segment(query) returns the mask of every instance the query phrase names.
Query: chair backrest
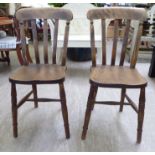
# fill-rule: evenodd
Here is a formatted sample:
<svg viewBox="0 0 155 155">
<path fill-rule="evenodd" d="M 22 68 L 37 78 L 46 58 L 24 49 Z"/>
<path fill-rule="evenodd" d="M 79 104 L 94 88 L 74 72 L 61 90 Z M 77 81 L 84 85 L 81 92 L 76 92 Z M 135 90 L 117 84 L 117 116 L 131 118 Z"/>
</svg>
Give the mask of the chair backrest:
<svg viewBox="0 0 155 155">
<path fill-rule="evenodd" d="M 35 59 L 37 64 L 39 64 L 41 63 L 39 51 L 39 45 L 37 32 L 36 25 L 36 19 L 41 19 L 43 22 L 43 39 L 44 59 L 44 63 L 47 64 L 49 63 L 48 52 L 48 24 L 47 20 L 51 18 L 54 22 L 54 35 L 52 49 L 53 49 L 51 53 L 52 57 L 52 63 L 55 64 L 57 63 L 56 60 L 57 40 L 58 36 L 58 32 L 59 20 L 65 20 L 66 22 L 64 37 L 64 43 L 63 48 L 61 65 L 63 65 L 63 67 L 66 63 L 66 59 L 67 49 L 69 30 L 69 24 L 71 19 L 72 21 L 73 16 L 71 12 L 71 11 L 65 9 L 45 8 L 23 8 L 25 9 L 21 9 L 16 12 L 16 19 L 19 21 L 20 33 L 22 43 L 22 47 L 24 64 L 26 65 L 29 63 L 26 58 L 26 39 L 25 35 L 26 23 L 30 22 L 31 24 L 32 33 L 34 50 L 35 54 Z"/>
<path fill-rule="evenodd" d="M 125 55 L 129 40 L 129 35 L 131 20 L 134 20 L 139 21 L 137 34 L 136 35 L 136 39 L 132 38 L 134 39 L 134 42 L 133 43 L 130 39 L 130 42 L 132 42 L 132 48 L 134 48 L 132 56 L 131 61 L 130 67 L 133 68 L 135 67 L 137 59 L 140 41 L 140 39 L 142 31 L 142 21 L 144 21 L 146 19 L 147 15 L 145 9 L 139 8 L 119 7 L 111 7 L 107 8 L 104 8 L 88 10 L 87 17 L 90 21 L 91 44 L 92 58 L 92 66 L 96 66 L 96 59 L 95 40 L 95 34 L 93 22 L 95 20 L 101 20 L 101 28 L 102 48 L 102 65 L 106 65 L 106 27 L 105 20 L 108 19 L 113 19 L 114 21 L 114 33 L 112 49 L 111 64 L 112 66 L 115 65 L 116 57 L 116 53 L 118 40 L 119 32 L 119 20 L 122 20 L 125 25 L 125 30 L 123 39 L 122 44 L 121 53 L 120 57 L 119 66 L 123 66 L 125 57 Z"/>
</svg>

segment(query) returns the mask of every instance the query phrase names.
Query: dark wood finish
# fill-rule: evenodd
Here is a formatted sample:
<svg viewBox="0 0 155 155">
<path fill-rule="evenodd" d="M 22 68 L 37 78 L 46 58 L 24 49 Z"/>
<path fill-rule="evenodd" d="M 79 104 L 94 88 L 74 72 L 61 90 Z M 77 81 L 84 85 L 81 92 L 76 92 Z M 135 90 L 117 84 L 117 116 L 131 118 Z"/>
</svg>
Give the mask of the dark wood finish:
<svg viewBox="0 0 155 155">
<path fill-rule="evenodd" d="M 120 110 L 118 111 L 122 112 L 123 111 L 123 107 L 125 98 L 126 89 L 124 88 L 122 88 L 121 93 L 120 108 Z"/>
<path fill-rule="evenodd" d="M 68 112 L 66 102 L 66 96 L 65 92 L 64 85 L 65 84 L 61 83 L 59 85 L 60 92 L 61 106 L 62 110 L 62 114 L 64 122 L 65 131 L 66 135 L 66 138 L 69 139 L 70 137 L 69 123 L 68 120 Z"/>
<path fill-rule="evenodd" d="M 70 138 L 70 132 L 69 128 L 68 115 L 64 85 L 63 83 L 65 79 L 66 69 L 66 58 L 68 42 L 69 28 L 69 23 L 73 16 L 71 12 L 67 10 L 56 9 L 50 8 L 37 9 L 31 8 L 24 8 L 16 12 L 16 16 L 19 21 L 21 44 L 22 42 L 22 54 L 20 55 L 23 61 L 23 65 L 16 70 L 10 75 L 9 80 L 12 86 L 12 103 L 13 107 L 12 109 L 13 119 L 14 137 L 18 137 L 17 124 L 17 109 L 23 105 L 27 101 L 33 101 L 36 109 L 38 106 L 38 102 L 61 102 L 62 114 L 64 122 L 64 126 L 66 135 L 66 138 Z M 44 98 L 39 98 L 37 92 L 37 84 L 58 84 L 60 89 L 60 99 Z M 66 25 L 64 39 L 64 43 L 63 56 L 62 60 L 61 65 L 57 64 L 56 60 L 57 40 L 58 30 L 58 26 L 59 20 L 66 20 Z M 36 61 L 34 62 L 37 64 L 30 64 L 33 62 L 28 59 L 26 44 L 26 34 L 25 36 L 26 28 L 26 24 L 28 21 L 31 23 L 33 34 L 33 43 Z M 49 63 L 48 52 L 48 21 L 47 23 L 48 18 L 49 18 L 55 21 L 54 40 L 52 60 L 53 60 L 52 64 Z M 36 24 L 35 19 L 43 19 L 44 23 L 43 30 L 43 44 L 44 42 L 43 49 L 44 54 L 42 62 L 41 59 L 39 49 L 39 44 L 37 36 Z M 32 85 L 32 91 L 31 91 L 17 103 L 15 87 L 16 84 Z M 28 98 L 32 95 L 33 93 L 33 98 Z M 44 62 L 44 64 L 41 63 Z"/>
<path fill-rule="evenodd" d="M 90 83 L 92 84 L 94 83 L 101 87 L 105 87 L 103 86 L 109 87 L 113 87 L 117 88 L 124 87 L 133 88 L 146 86 L 147 85 L 147 81 L 141 76 L 137 70 L 138 69 L 131 69 L 130 67 L 126 66 L 101 66 L 97 65 L 99 66 L 93 67 L 91 68 L 90 79 Z"/>
<path fill-rule="evenodd" d="M 113 45 L 112 51 L 111 64 L 112 66 L 115 65 L 116 55 L 117 46 L 118 32 L 118 21 L 117 18 L 114 22 L 114 28 L 115 26 L 114 31 Z"/>
<path fill-rule="evenodd" d="M 53 64 L 56 64 L 56 56 L 57 44 L 58 30 L 59 22 L 56 18 L 54 28 L 54 35 L 53 48 L 53 57 L 52 55 L 53 60 Z"/>
<path fill-rule="evenodd" d="M 43 31 L 43 35 L 44 39 L 42 40 L 44 40 L 43 45 L 44 43 L 43 47 L 44 45 L 44 63 L 47 64 L 48 64 L 48 24 L 46 19 L 44 19 Z"/>
<path fill-rule="evenodd" d="M 66 23 L 65 29 L 64 42 L 64 47 L 63 45 L 64 49 L 63 48 L 64 52 L 63 50 L 62 60 L 62 66 L 65 66 L 66 64 L 67 50 L 68 41 L 69 31 L 69 24 L 71 23 L 67 22 Z"/>
<path fill-rule="evenodd" d="M 142 138 L 142 130 L 144 118 L 144 114 L 145 104 L 145 88 L 141 88 L 140 93 L 139 101 L 138 116 L 138 125 L 137 132 L 138 130 L 137 135 L 137 143 L 140 143 Z"/>
<path fill-rule="evenodd" d="M 36 84 L 32 84 L 32 88 L 34 97 L 34 104 L 36 109 L 38 106 L 38 104 L 37 97 L 38 99 L 37 94 L 37 85 Z"/>
<path fill-rule="evenodd" d="M 92 85 L 90 87 L 90 90 L 88 98 L 87 107 L 85 117 L 84 123 L 83 130 L 81 138 L 84 140 L 86 138 L 86 134 L 87 132 L 88 126 L 90 119 L 92 108 L 94 101 L 95 103 L 95 97 L 97 96 L 93 95 L 94 93 L 94 87 L 96 86 Z"/>
<path fill-rule="evenodd" d="M 139 26 L 139 28 L 137 32 L 136 40 L 133 52 L 131 59 L 130 67 L 132 68 L 136 68 L 135 67 L 137 61 L 138 53 L 141 41 L 141 37 L 143 26 L 142 28 L 142 23 L 140 23 Z"/>
<path fill-rule="evenodd" d="M 123 66 L 125 58 L 126 50 L 128 42 L 128 38 L 130 29 L 130 26 L 131 20 L 127 20 L 126 29 L 125 27 L 125 32 L 123 40 L 122 48 L 121 53 L 120 64 L 118 65 Z"/>
<path fill-rule="evenodd" d="M 92 60 L 92 65 L 90 75 L 90 89 L 86 111 L 82 135 L 82 139 L 85 139 L 87 131 L 91 113 L 91 108 L 92 110 L 95 104 L 120 105 L 119 111 L 122 112 L 124 105 L 130 105 L 133 109 L 138 115 L 138 124 L 137 139 L 137 143 L 141 142 L 144 113 L 145 97 L 145 87 L 147 86 L 147 82 L 139 73 L 135 68 L 136 62 L 137 60 L 142 30 L 142 26 L 141 22 L 146 18 L 146 13 L 144 9 L 131 8 L 113 7 L 108 8 L 94 9 L 88 11 L 87 16 L 91 23 L 91 38 Z M 133 44 L 134 48 L 130 66 L 123 66 L 124 62 L 126 49 L 129 41 L 129 32 L 130 28 L 131 20 L 139 20 L 140 22 L 136 36 L 135 42 Z M 121 89 L 121 97 L 120 102 L 110 101 L 95 101 L 96 96 L 98 87 L 119 88 Z M 97 19 L 101 20 L 102 30 L 102 65 L 96 65 L 96 56 L 94 51 L 95 47 L 95 43 L 94 34 L 93 20 Z M 106 46 L 105 23 L 105 19 L 110 18 L 114 19 L 114 35 L 112 47 L 112 51 L 111 64 L 109 65 L 106 64 Z M 125 20 L 126 26 L 124 36 L 122 43 L 122 47 L 121 52 L 119 65 L 115 65 L 116 58 L 118 37 L 118 33 L 119 27 L 118 20 Z M 139 109 L 126 93 L 126 90 L 130 88 L 139 88 L 141 91 L 139 101 Z M 126 98 L 128 103 L 124 102 Z"/>
<path fill-rule="evenodd" d="M 40 63 L 39 50 L 38 43 L 38 39 L 36 25 L 36 20 L 32 20 L 31 22 L 32 30 L 33 38 L 33 42 L 35 54 L 36 63 L 39 64 Z"/>
<path fill-rule="evenodd" d="M 93 21 L 90 21 L 90 29 L 91 43 L 91 49 L 92 53 L 91 51 L 92 59 L 92 66 L 96 66 L 96 55 L 95 42 L 94 29 Z"/>
<path fill-rule="evenodd" d="M 106 25 L 105 20 L 101 20 L 102 34 L 102 65 L 105 65 L 106 63 L 106 38 L 105 40 L 106 36 Z"/>
<path fill-rule="evenodd" d="M 19 84 L 32 84 L 42 83 L 40 84 L 52 83 L 63 82 L 65 79 L 66 67 L 57 65 L 47 64 L 42 64 L 34 65 L 36 64 L 31 64 L 27 66 L 24 66 L 20 67 L 13 72 L 10 76 L 10 80 L 11 82 L 15 82 Z"/>
<path fill-rule="evenodd" d="M 17 137 L 18 135 L 18 126 L 17 128 L 18 122 L 17 124 L 18 120 L 17 122 L 18 113 L 17 108 L 18 110 L 17 103 L 17 95 L 16 88 L 16 84 L 12 83 L 11 86 L 11 90 L 12 104 L 12 113 L 13 127 L 13 133 L 14 137 Z"/>
</svg>

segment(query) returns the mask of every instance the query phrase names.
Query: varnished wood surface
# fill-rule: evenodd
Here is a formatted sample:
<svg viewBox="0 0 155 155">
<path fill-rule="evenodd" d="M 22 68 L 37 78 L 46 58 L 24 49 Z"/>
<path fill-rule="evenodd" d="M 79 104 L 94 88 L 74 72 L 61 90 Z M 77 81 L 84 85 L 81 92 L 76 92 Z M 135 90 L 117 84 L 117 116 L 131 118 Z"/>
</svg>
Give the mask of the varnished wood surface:
<svg viewBox="0 0 155 155">
<path fill-rule="evenodd" d="M 139 73 L 135 68 L 137 60 L 141 34 L 142 32 L 142 23 L 141 25 L 142 20 L 146 19 L 146 12 L 144 9 L 116 7 L 108 7 L 110 8 L 105 8 L 93 9 L 88 11 L 87 16 L 90 21 L 91 28 L 90 31 L 91 44 L 92 60 L 92 67 L 90 73 L 90 88 L 85 116 L 82 134 L 81 138 L 84 140 L 86 137 L 89 122 L 91 114 L 91 110 L 95 103 L 99 103 L 113 105 L 110 103 L 117 103 L 112 101 L 103 101 L 105 102 L 99 101 L 95 101 L 95 96 L 92 94 L 96 94 L 97 87 L 104 87 L 119 88 L 122 90 L 121 94 L 121 98 L 119 103 L 120 107 L 120 112 L 124 111 L 123 110 L 123 106 L 126 105 L 124 101 L 126 96 L 131 106 L 138 114 L 138 120 L 137 139 L 137 143 L 140 143 L 142 138 L 142 133 L 144 113 L 145 103 L 145 89 L 147 82 Z M 106 42 L 103 40 L 106 40 L 105 31 L 105 25 L 103 21 L 111 17 L 114 21 L 114 34 L 112 47 L 111 66 L 106 64 L 106 53 L 105 55 L 106 47 Z M 94 30 L 93 21 L 97 19 L 101 20 L 102 30 L 102 43 L 103 41 L 102 50 L 102 65 L 96 65 L 96 53 L 94 52 L 95 46 Z M 138 30 L 135 36 L 136 37 L 130 46 L 134 48 L 133 52 L 130 67 L 123 66 L 125 58 L 125 54 L 129 38 L 128 37 L 130 26 L 131 20 L 139 20 Z M 115 66 L 117 46 L 118 40 L 118 32 L 119 28 L 118 19 L 122 21 L 126 24 L 126 27 L 123 40 L 122 42 L 122 46 L 119 66 Z M 141 92 L 139 98 L 139 110 L 135 103 L 128 97 L 126 93 L 126 88 L 140 88 Z"/>
<path fill-rule="evenodd" d="M 141 20 L 143 21 L 144 20 L 148 17 L 147 16 L 145 9 L 143 8 L 126 7 L 109 7 L 102 9 L 103 8 L 96 9 L 92 9 L 88 11 L 87 15 L 88 19 L 92 20 L 93 19 L 103 19 L 110 18 L 121 19 L 125 17 L 127 18 L 125 19 Z"/>
<path fill-rule="evenodd" d="M 49 8 L 23 8 L 25 9 L 20 9 L 20 10 L 16 12 L 16 16 L 18 20 L 27 20 L 39 18 L 40 19 L 49 19 L 47 18 L 51 19 L 51 18 L 64 20 L 68 20 L 68 21 L 72 20 L 73 16 L 71 12 L 72 11 L 67 10 L 69 9 Z"/>
<path fill-rule="evenodd" d="M 98 84 L 99 86 L 116 87 L 125 87 L 132 88 L 137 87 L 146 86 L 147 82 L 140 74 L 136 69 L 132 69 L 128 67 L 112 66 L 96 66 L 91 68 L 90 78 L 90 82 Z"/>
<path fill-rule="evenodd" d="M 60 101 L 61 103 L 62 113 L 63 117 L 66 136 L 67 139 L 70 138 L 70 134 L 68 116 L 68 112 L 66 102 L 66 98 L 64 86 L 63 82 L 65 81 L 66 64 L 64 60 L 66 60 L 67 47 L 69 30 L 69 22 L 72 18 L 72 13 L 68 10 L 59 9 L 45 8 L 25 8 L 17 11 L 16 13 L 16 17 L 19 21 L 20 33 L 23 55 L 22 53 L 23 61 L 23 65 L 16 70 L 10 75 L 9 80 L 11 82 L 12 98 L 12 107 L 13 133 L 14 137 L 18 136 L 18 108 L 22 105 L 27 101 L 34 101 L 35 108 L 39 107 L 38 106 L 38 102 L 51 102 Z M 42 98 L 38 98 L 37 85 L 40 84 L 59 84 L 60 99 Z M 63 57 L 61 65 L 56 64 L 57 39 L 58 30 L 58 26 L 59 20 L 66 20 L 66 24 L 67 28 L 65 29 Z M 36 65 L 31 63 L 27 58 L 26 39 L 25 35 L 26 31 L 26 22 L 30 22 L 32 27 L 33 44 L 36 62 L 35 60 Z M 48 26 L 47 19 L 51 19 L 55 21 L 54 32 L 54 41 L 52 59 L 52 64 L 48 64 Z M 40 19 L 44 21 L 43 32 L 43 44 L 44 44 L 43 48 L 44 54 L 43 58 L 45 64 L 41 64 L 38 38 L 36 26 L 36 19 Z M 29 99 L 31 92 L 24 96 L 17 104 L 17 94 L 12 92 L 16 90 L 16 84 L 28 84 L 32 86 L 33 99 Z"/>
<path fill-rule="evenodd" d="M 9 79 L 12 82 L 27 84 L 38 83 L 48 83 L 63 82 L 65 78 L 66 67 L 55 65 L 50 65 L 46 64 L 41 65 L 41 64 L 36 65 L 34 64 L 35 65 L 24 66 L 20 67 L 12 73 Z"/>
</svg>

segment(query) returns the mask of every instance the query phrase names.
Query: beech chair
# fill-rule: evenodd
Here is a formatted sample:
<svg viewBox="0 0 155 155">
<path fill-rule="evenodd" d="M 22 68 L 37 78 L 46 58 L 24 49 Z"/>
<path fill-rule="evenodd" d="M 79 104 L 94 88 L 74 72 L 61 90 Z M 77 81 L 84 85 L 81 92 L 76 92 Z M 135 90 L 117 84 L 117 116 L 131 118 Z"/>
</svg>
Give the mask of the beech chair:
<svg viewBox="0 0 155 155">
<path fill-rule="evenodd" d="M 39 107 L 38 106 L 38 102 L 61 102 L 62 113 L 63 117 L 66 136 L 66 138 L 70 138 L 70 133 L 69 129 L 68 116 L 65 93 L 64 84 L 66 69 L 66 59 L 67 49 L 69 30 L 69 24 L 73 17 L 71 11 L 63 9 L 43 8 L 26 8 L 16 11 L 16 17 L 19 22 L 20 32 L 22 44 L 22 48 L 24 65 L 15 70 L 10 77 L 9 80 L 11 83 L 12 106 L 13 131 L 14 138 L 18 136 L 17 118 L 18 108 L 22 106 L 26 101 L 34 101 L 35 108 Z M 37 84 L 58 84 L 60 91 L 60 99 L 38 98 L 37 93 Z M 25 22 L 27 21 L 31 22 L 33 38 L 33 42 L 35 57 L 35 62 L 31 63 L 27 60 L 26 53 L 26 39 L 25 34 L 26 30 L 25 29 L 26 27 Z M 61 64 L 57 64 L 56 59 L 57 42 L 58 30 L 59 20 L 63 20 L 66 21 L 64 37 L 63 54 Z M 36 23 L 36 19 L 42 19 L 44 23 L 43 26 L 43 51 L 44 49 L 43 63 L 41 63 L 41 58 L 39 54 L 39 44 L 37 36 Z M 55 21 L 54 29 L 53 44 L 51 52 L 52 59 L 50 63 L 48 56 L 48 26 L 47 19 L 51 19 Z M 32 90 L 22 99 L 17 104 L 17 97 L 16 84 L 32 85 Z M 28 98 L 33 94 L 34 98 Z"/>
<path fill-rule="evenodd" d="M 90 75 L 90 88 L 87 105 L 82 135 L 83 141 L 86 137 L 86 135 L 91 114 L 91 112 L 94 108 L 94 104 L 98 104 L 119 105 L 120 107 L 120 112 L 123 112 L 123 105 L 130 105 L 138 115 L 137 143 L 141 142 L 144 113 L 145 101 L 145 89 L 147 82 L 140 74 L 135 68 L 137 59 L 141 36 L 142 30 L 142 23 L 147 17 L 146 13 L 144 9 L 136 8 L 114 7 L 109 7 L 111 8 L 93 9 L 88 11 L 87 17 L 90 21 L 90 31 L 91 41 L 92 61 L 92 65 Z M 114 88 L 121 88 L 121 97 L 120 102 L 110 101 L 95 101 L 96 99 L 97 91 L 99 87 Z M 112 49 L 111 64 L 107 66 L 106 51 L 106 39 L 105 20 L 110 18 L 114 19 L 114 36 L 113 40 Z M 131 60 L 130 66 L 123 66 L 128 43 L 132 41 L 129 38 L 130 24 L 133 19 L 139 21 L 137 35 L 136 33 L 136 38 L 132 44 L 133 52 Z M 95 36 L 93 22 L 95 20 L 101 20 L 101 24 L 102 32 L 101 34 L 102 38 L 102 64 L 98 65 L 96 62 L 95 39 Z M 115 66 L 116 56 L 116 51 L 118 43 L 118 20 L 122 19 L 126 23 L 123 41 L 122 40 L 122 45 L 119 64 Z M 135 89 L 140 88 L 139 105 L 138 108 L 135 103 L 130 99 L 126 92 L 127 89 Z M 127 103 L 124 102 L 125 98 L 129 102 Z"/>
</svg>

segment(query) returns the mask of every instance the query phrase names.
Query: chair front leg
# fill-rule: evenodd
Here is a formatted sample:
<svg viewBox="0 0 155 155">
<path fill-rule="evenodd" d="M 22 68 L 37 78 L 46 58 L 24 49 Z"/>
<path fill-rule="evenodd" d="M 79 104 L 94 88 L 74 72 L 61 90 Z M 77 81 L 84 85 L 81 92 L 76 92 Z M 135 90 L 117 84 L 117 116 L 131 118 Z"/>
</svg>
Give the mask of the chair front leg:
<svg viewBox="0 0 155 155">
<path fill-rule="evenodd" d="M 17 109 L 18 111 L 17 102 L 17 97 L 16 88 L 16 84 L 12 83 L 11 84 L 11 90 L 12 104 L 12 114 L 13 128 L 13 136 L 16 137 L 18 136 L 18 120 L 17 119 L 18 115 L 17 111 L 18 113 Z"/>
<path fill-rule="evenodd" d="M 145 102 L 145 86 L 143 89 L 142 87 L 140 91 L 139 104 L 138 117 L 138 121 L 137 136 L 137 143 L 140 143 L 142 138 L 142 132 L 143 124 L 144 116 Z"/>
<path fill-rule="evenodd" d="M 34 104 L 36 109 L 38 106 L 38 104 L 37 97 L 38 99 L 37 94 L 37 85 L 36 84 L 32 84 L 32 86 L 34 97 Z"/>
<path fill-rule="evenodd" d="M 87 106 L 85 114 L 85 118 L 84 123 L 83 130 L 81 138 L 83 141 L 86 137 L 87 131 L 90 118 L 91 114 L 91 112 L 95 99 L 96 96 L 94 94 L 94 90 L 96 90 L 96 87 L 92 85 L 91 84 L 90 89 L 89 96 L 88 97 Z"/>
<path fill-rule="evenodd" d="M 125 88 L 122 88 L 121 92 L 121 96 L 120 107 L 119 111 L 122 112 L 123 110 L 124 102 L 126 90 Z"/>
<path fill-rule="evenodd" d="M 95 102 L 96 99 L 97 92 L 98 90 L 98 86 L 94 86 L 93 97 Z M 93 111 L 95 103 L 94 101 L 92 104 L 92 108 L 91 108 Z"/>
<path fill-rule="evenodd" d="M 68 119 L 68 112 L 66 102 L 66 96 L 65 92 L 64 85 L 65 84 L 61 83 L 59 85 L 60 92 L 61 106 L 62 110 L 62 114 L 64 122 L 64 126 L 66 135 L 66 138 L 69 139 L 70 137 L 70 133 Z"/>
</svg>

